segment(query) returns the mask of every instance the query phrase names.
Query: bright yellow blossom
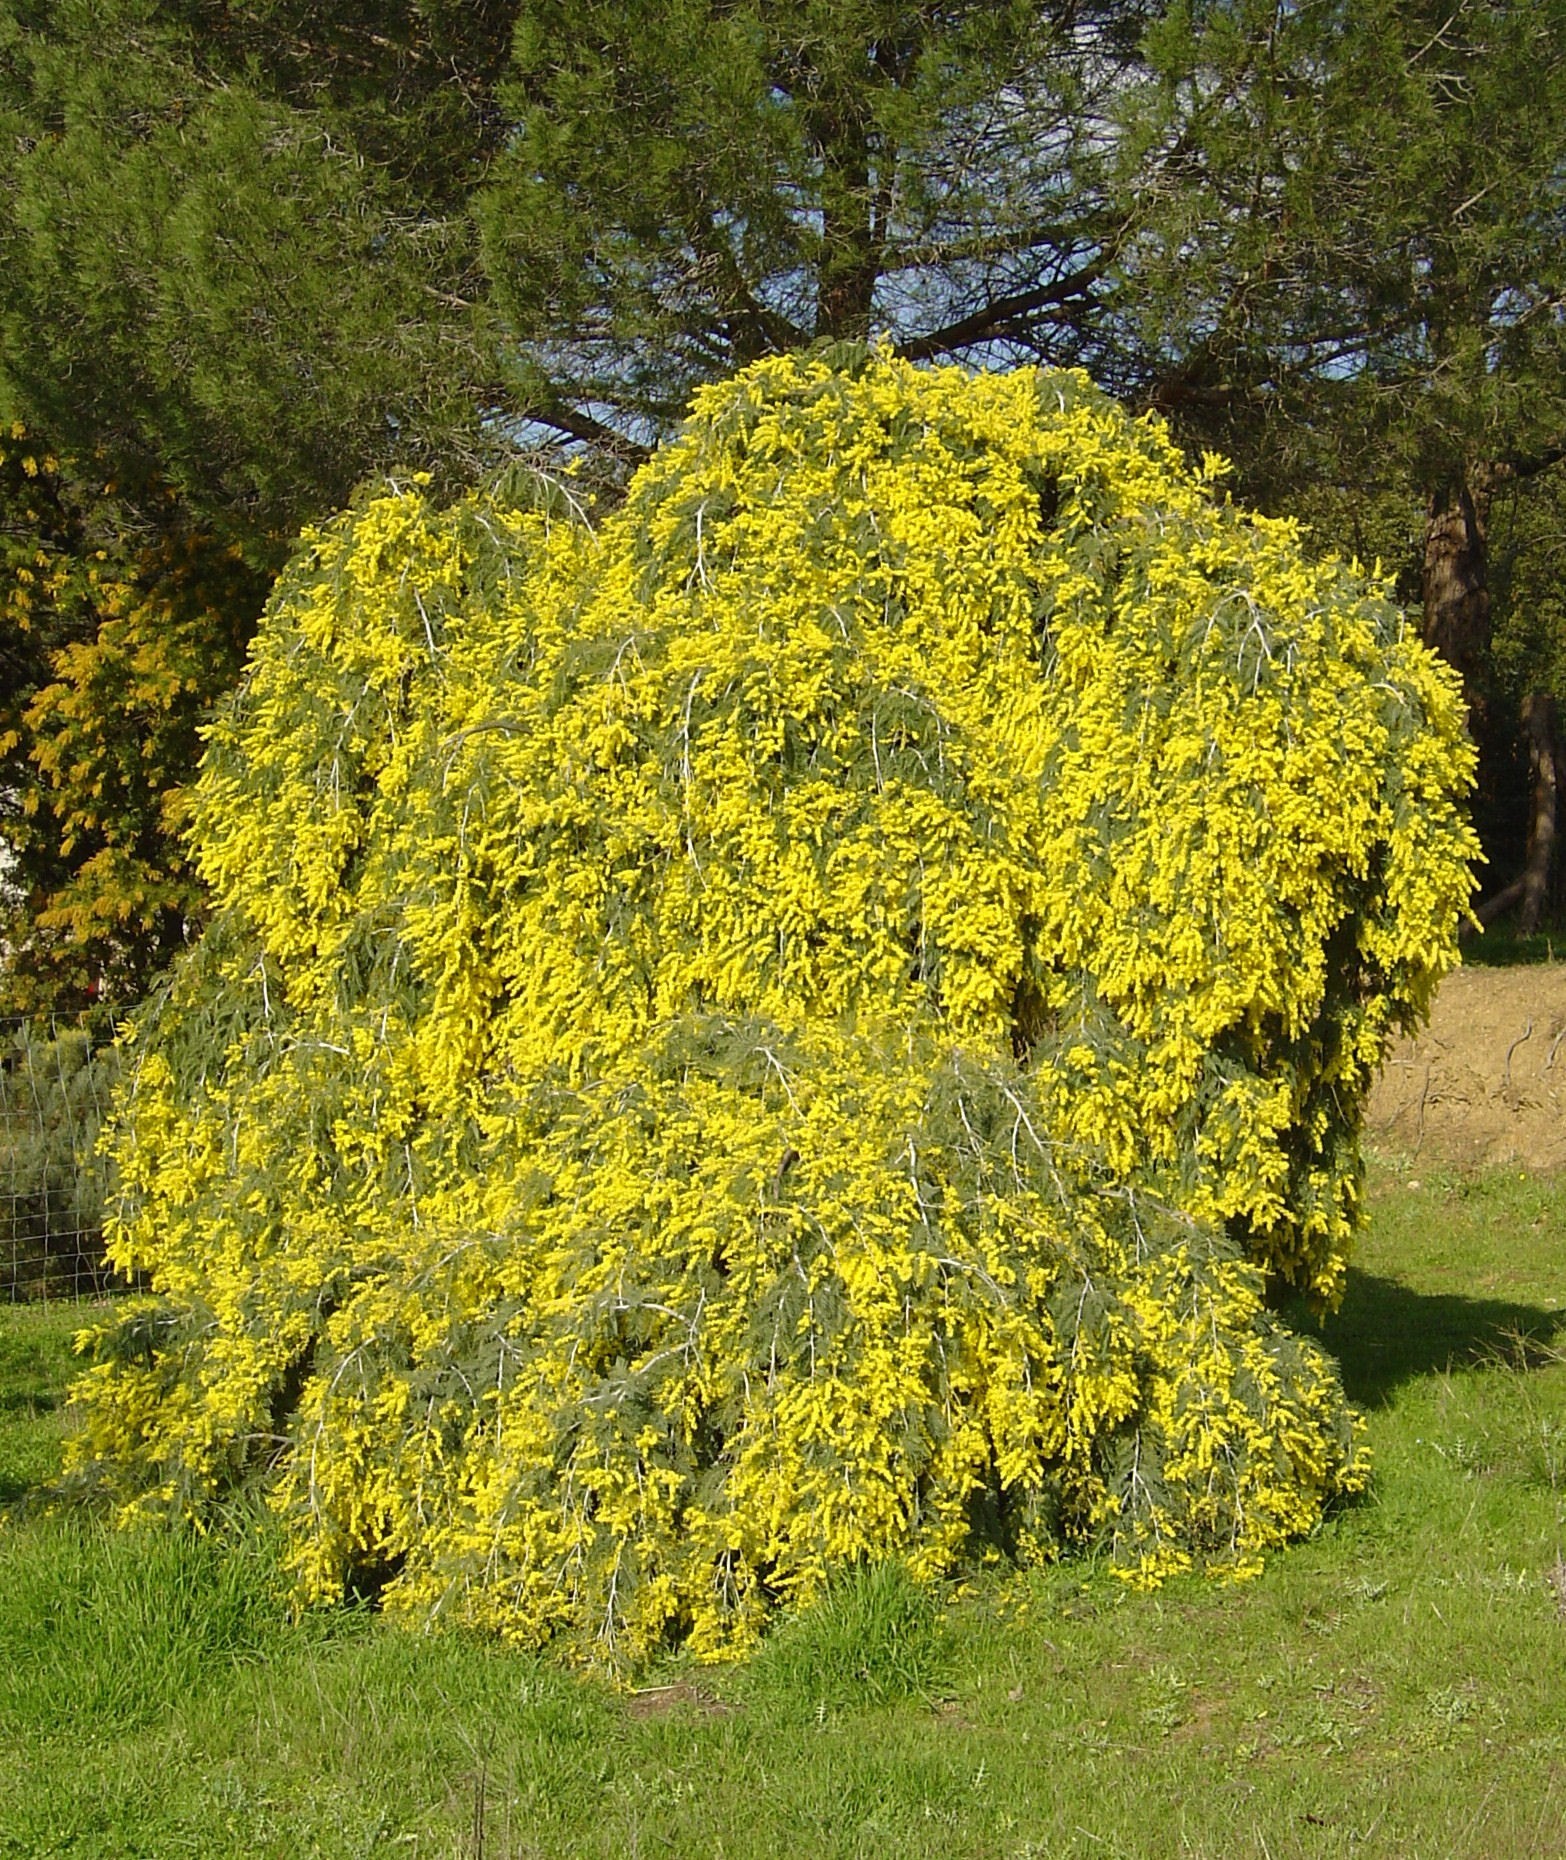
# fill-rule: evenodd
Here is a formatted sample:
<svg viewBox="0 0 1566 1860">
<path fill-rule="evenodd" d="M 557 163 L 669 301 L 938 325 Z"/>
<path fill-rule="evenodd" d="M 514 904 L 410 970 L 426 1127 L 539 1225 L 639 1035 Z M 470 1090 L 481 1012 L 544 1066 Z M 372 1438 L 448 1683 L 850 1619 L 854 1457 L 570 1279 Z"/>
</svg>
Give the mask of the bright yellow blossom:
<svg viewBox="0 0 1566 1860">
<path fill-rule="evenodd" d="M 770 360 L 709 391 L 595 532 L 564 489 L 434 508 L 420 489 L 376 494 L 306 540 L 277 592 L 239 697 L 211 732 L 194 833 L 216 920 L 137 1027 L 112 1142 L 121 1182 L 113 1255 L 154 1286 L 82 1381 L 75 1459 L 133 1509 L 200 1506 L 238 1478 L 265 1483 L 307 1596 L 373 1576 L 406 1619 L 466 1621 L 613 1665 L 677 1640 L 710 1657 L 744 1647 L 774 1602 L 809 1598 L 841 1562 L 898 1554 L 932 1576 L 987 1546 L 1026 1561 L 1101 1538 L 1135 1581 L 1198 1565 L 1240 1574 L 1366 1477 L 1362 1446 L 1330 1364 L 1266 1314 L 1268 1274 L 1331 1302 L 1359 1210 L 1358 1108 L 1388 1032 L 1418 1020 L 1455 952 L 1472 846 L 1458 807 L 1471 773 L 1455 685 L 1374 585 L 1212 494 L 1221 460 L 1189 470 L 1157 421 L 1132 421 L 1077 374 L 920 371 L 877 353 L 847 371 L 815 358 Z"/>
</svg>

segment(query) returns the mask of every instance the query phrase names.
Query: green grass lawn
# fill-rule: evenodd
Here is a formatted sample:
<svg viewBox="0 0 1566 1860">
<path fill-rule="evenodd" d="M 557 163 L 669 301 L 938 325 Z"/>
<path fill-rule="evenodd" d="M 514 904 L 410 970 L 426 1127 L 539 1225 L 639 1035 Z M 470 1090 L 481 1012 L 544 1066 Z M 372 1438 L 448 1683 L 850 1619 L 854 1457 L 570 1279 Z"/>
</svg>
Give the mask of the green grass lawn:
<svg viewBox="0 0 1566 1860">
<path fill-rule="evenodd" d="M 928 1598 L 887 1573 L 845 1584 L 826 1607 L 786 1624 L 748 1671 L 672 1669 L 629 1698 L 486 1644 L 392 1633 L 362 1612 L 290 1622 L 275 1596 L 264 1535 L 253 1530 L 238 1549 L 183 1538 L 120 1538 L 34 1515 L 25 1494 L 49 1475 L 63 1425 L 58 1403 L 78 1311 L 0 1310 L 0 1494 L 13 1508 L 0 1533 L 0 1856 L 396 1856 L 535 1857 L 772 1856 L 1040 1860 L 1065 1856 L 1528 1856 L 1566 1853 L 1566 1180 L 1445 1174 L 1384 1160 L 1371 1169 L 1372 1215 L 1343 1310 L 1323 1331 L 1369 1421 L 1377 1468 L 1373 1493 L 1239 1588 L 1190 1579 L 1141 1596 L 1087 1565 L 975 1582 L 966 1594 Z"/>
<path fill-rule="evenodd" d="M 1552 963 L 1566 959 L 1566 930 L 1558 926 L 1525 935 L 1518 934 L 1509 924 L 1501 923 L 1466 937 L 1463 948 L 1463 966 L 1508 967 L 1538 963 Z"/>
</svg>

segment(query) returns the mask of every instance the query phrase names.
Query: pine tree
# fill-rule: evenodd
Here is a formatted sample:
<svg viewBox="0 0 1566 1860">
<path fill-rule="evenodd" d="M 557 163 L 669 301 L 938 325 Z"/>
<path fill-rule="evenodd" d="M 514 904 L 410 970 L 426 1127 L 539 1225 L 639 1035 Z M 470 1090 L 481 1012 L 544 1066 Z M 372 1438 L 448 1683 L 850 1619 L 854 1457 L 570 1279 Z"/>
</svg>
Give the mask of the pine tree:
<svg viewBox="0 0 1566 1860">
<path fill-rule="evenodd" d="M 1056 5 L 1020 0 L 911 5 L 902 0 L 795 0 L 779 5 L 637 0 L 525 0 L 502 102 L 516 128 L 475 202 L 498 311 L 525 348 L 532 414 L 588 436 L 642 443 L 669 429 L 695 386 L 765 354 L 889 332 L 906 356 L 1086 364 L 1113 387 L 1118 362 L 1099 300 L 1120 227 L 1104 181 L 1109 115 L 1151 10 L 1139 4 Z"/>
<path fill-rule="evenodd" d="M 62 442 L 150 462 L 208 522 L 230 525 L 263 554 L 306 519 L 340 505 L 365 474 L 402 463 L 457 477 L 518 434 L 586 439 L 632 456 L 680 415 L 692 387 L 762 354 L 891 328 L 910 355 L 977 354 L 1113 365 L 1098 329 L 1097 297 L 1118 228 L 1102 177 L 1107 114 L 1150 11 L 1144 4 L 932 4 L 604 0 L 315 8 L 301 0 L 117 0 L 43 7 L 7 0 L 0 43 L 0 395 Z"/>
<path fill-rule="evenodd" d="M 509 47 L 510 9 L 485 5 L 331 7 L 260 0 L 241 6 L 77 0 L 41 7 L 12 0 L 0 15 L 0 398 L 64 448 L 100 460 L 125 484 L 150 478 L 173 487 L 201 521 L 274 569 L 300 523 L 341 504 L 366 473 L 400 462 L 459 472 L 487 453 L 482 423 L 498 403 L 499 377 L 479 295 L 468 195 L 506 132 L 486 100 Z"/>
<path fill-rule="evenodd" d="M 1566 453 L 1566 16 L 1548 1 L 1440 6 L 1416 0 L 1297 7 L 1189 4 L 1172 8 L 1148 42 L 1155 78 L 1138 92 L 1124 149 L 1136 239 L 1125 255 L 1123 309 L 1163 358 L 1150 394 L 1192 442 L 1218 444 L 1235 457 L 1248 493 L 1276 506 L 1305 507 L 1401 569 L 1404 597 L 1422 611 L 1424 635 L 1460 673 L 1482 760 L 1478 818 L 1503 880 L 1523 849 L 1511 765 L 1520 707 L 1536 736 L 1557 668 L 1496 648 L 1496 626 L 1527 628 L 1526 616 L 1495 613 L 1489 562 L 1489 513 L 1498 494 L 1555 495 L 1544 481 Z"/>
</svg>

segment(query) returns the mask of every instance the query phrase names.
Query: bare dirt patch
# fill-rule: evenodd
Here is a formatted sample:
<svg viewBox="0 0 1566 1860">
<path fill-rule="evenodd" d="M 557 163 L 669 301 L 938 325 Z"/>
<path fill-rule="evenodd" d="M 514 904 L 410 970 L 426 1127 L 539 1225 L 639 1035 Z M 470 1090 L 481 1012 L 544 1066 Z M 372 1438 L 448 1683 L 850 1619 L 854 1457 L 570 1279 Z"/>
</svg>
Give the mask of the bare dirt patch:
<svg viewBox="0 0 1566 1860">
<path fill-rule="evenodd" d="M 1429 1027 L 1415 1039 L 1403 1039 L 1391 1050 L 1368 1103 L 1366 1130 L 1372 1142 L 1409 1154 L 1469 1166 L 1514 1163 L 1539 1171 L 1566 1170 L 1566 963 L 1462 969 L 1447 978 L 1439 991 Z"/>
<path fill-rule="evenodd" d="M 626 1714 L 635 1721 L 682 1715 L 709 1718 L 727 1717 L 734 1715 L 735 1707 L 719 1699 L 700 1686 L 682 1681 L 666 1685 L 643 1688 L 630 1694 L 626 1701 Z"/>
</svg>

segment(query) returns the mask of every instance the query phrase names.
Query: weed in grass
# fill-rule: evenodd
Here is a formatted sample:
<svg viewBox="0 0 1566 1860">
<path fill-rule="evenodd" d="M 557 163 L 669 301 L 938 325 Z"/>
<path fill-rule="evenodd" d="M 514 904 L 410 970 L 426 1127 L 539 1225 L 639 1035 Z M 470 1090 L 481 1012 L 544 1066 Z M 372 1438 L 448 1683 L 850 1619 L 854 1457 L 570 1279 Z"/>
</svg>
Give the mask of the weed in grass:
<svg viewBox="0 0 1566 1860">
<path fill-rule="evenodd" d="M 824 1719 L 829 1713 L 914 1699 L 932 1703 L 950 1672 L 948 1632 L 934 1596 L 911 1578 L 902 1563 L 890 1561 L 856 1566 L 834 1582 L 817 1604 L 783 1621 L 770 1636 L 742 1680 L 745 1698 L 774 1714 Z"/>
<path fill-rule="evenodd" d="M 288 1621 L 269 1544 L 258 1534 L 229 1533 L 220 1541 L 174 1530 L 112 1531 L 96 1519 L 70 1516 L 41 1520 L 0 1537 L 0 1726 L 30 1725 L 36 1732 L 141 1722 L 164 1715 L 238 1660 L 256 1657 L 283 1637 Z"/>
</svg>

